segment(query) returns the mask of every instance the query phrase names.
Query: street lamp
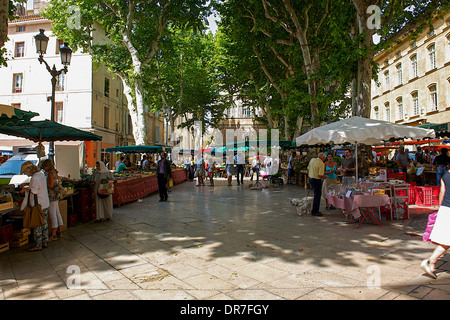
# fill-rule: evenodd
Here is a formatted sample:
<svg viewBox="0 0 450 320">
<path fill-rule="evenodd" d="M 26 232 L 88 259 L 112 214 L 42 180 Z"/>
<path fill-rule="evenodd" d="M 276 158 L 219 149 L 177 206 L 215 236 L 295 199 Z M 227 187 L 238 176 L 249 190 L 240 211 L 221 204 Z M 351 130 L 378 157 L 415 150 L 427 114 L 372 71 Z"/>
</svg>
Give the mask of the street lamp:
<svg viewBox="0 0 450 320">
<path fill-rule="evenodd" d="M 51 121 L 54 121 L 55 113 L 55 94 L 57 81 L 57 77 L 64 72 L 65 73 L 69 72 L 67 66 L 70 65 L 72 54 L 72 50 L 68 47 L 67 43 L 60 47 L 61 62 L 64 66 L 64 68 L 60 70 L 57 70 L 54 64 L 52 69 L 44 59 L 43 56 L 46 52 L 48 44 L 49 39 L 44 33 L 44 29 L 39 29 L 39 34 L 35 35 L 36 50 L 39 55 L 38 61 L 39 59 L 40 64 L 44 63 L 48 71 L 52 77 L 51 81 L 52 85 L 51 108 Z M 54 142 L 50 140 L 49 145 L 49 154 L 50 159 L 54 160 Z"/>
</svg>

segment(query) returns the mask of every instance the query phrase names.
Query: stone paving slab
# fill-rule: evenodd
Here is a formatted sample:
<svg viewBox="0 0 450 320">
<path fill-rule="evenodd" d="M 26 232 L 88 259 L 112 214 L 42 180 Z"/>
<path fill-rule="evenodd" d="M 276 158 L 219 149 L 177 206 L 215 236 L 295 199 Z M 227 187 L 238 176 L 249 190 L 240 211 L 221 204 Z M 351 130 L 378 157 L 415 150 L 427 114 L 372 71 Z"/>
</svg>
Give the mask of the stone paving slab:
<svg viewBox="0 0 450 320">
<path fill-rule="evenodd" d="M 15 248 L 0 254 L 0 300 L 330 300 L 427 300 L 450 299 L 450 256 L 444 256 L 438 263 L 439 278 L 435 280 L 423 275 L 419 263 L 429 256 L 434 246 L 421 240 L 421 234 L 425 228 L 427 215 L 431 210 L 412 207 L 412 219 L 405 221 L 383 221 L 382 227 L 364 222 L 358 230 L 355 224 L 347 224 L 345 218 L 338 210 L 328 211 L 321 207 L 324 217 L 298 216 L 289 200 L 306 196 L 307 189 L 291 185 L 260 190 L 251 190 L 233 181 L 231 188 L 219 182 L 214 188 L 207 186 L 196 187 L 194 182 L 185 182 L 176 186 L 169 195 L 169 202 L 159 203 L 157 194 L 136 202 L 115 208 L 112 221 L 97 224 L 92 222 L 69 228 L 59 240 L 50 243 L 49 248 L 39 252 L 26 252 L 24 248 Z M 75 277 L 71 267 L 80 271 L 80 278 Z M 73 279 L 80 279 L 79 284 Z"/>
</svg>

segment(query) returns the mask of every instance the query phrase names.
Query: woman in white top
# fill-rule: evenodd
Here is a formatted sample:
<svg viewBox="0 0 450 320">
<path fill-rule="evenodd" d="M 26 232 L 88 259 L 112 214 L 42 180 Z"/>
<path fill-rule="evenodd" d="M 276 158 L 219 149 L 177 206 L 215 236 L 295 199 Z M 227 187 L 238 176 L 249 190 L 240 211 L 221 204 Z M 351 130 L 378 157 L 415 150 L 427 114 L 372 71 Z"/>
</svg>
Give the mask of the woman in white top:
<svg viewBox="0 0 450 320">
<path fill-rule="evenodd" d="M 29 185 L 31 197 L 37 196 L 37 202 L 41 207 L 43 212 L 44 218 L 44 225 L 34 228 L 34 236 L 35 246 L 27 250 L 30 251 L 39 251 L 47 247 L 49 241 L 48 216 L 48 210 L 50 205 L 47 188 L 47 180 L 45 176 L 39 169 L 39 168 L 30 161 L 28 161 L 21 165 L 21 173 L 31 177 Z"/>
</svg>

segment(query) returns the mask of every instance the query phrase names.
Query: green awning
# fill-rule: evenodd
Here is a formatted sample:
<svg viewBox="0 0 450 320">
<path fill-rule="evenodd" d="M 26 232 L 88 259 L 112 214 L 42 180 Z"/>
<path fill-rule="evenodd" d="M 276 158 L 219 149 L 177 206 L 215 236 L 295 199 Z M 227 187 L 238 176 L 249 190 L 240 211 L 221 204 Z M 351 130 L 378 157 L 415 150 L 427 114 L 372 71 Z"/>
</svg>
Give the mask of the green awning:
<svg viewBox="0 0 450 320">
<path fill-rule="evenodd" d="M 444 131 L 449 131 L 448 123 L 445 123 L 441 124 L 427 124 L 419 125 L 418 127 L 429 129 L 433 129 L 437 132 Z"/>
<path fill-rule="evenodd" d="M 123 146 L 110 148 L 106 148 L 104 152 L 113 152 L 132 153 L 155 153 L 163 150 L 164 149 L 160 146 L 140 145 L 135 145 L 131 146 Z"/>
<path fill-rule="evenodd" d="M 21 121 L 16 124 L 10 124 L 0 127 L 0 133 L 13 136 L 25 138 L 35 142 L 54 141 L 101 141 L 102 137 L 89 132 L 48 120 L 41 121 Z"/>
<path fill-rule="evenodd" d="M 0 104 L 0 126 L 4 126 L 10 124 L 17 124 L 20 120 L 28 121 L 32 118 L 36 116 L 39 116 L 39 114 L 34 112 L 21 110 L 7 105 Z"/>
</svg>

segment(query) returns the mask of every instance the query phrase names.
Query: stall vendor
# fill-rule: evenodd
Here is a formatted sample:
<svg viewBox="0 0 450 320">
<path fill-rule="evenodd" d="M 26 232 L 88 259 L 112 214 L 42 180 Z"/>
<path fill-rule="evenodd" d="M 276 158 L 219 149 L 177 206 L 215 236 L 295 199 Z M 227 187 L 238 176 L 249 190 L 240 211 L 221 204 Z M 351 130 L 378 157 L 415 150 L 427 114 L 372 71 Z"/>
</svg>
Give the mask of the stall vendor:
<svg viewBox="0 0 450 320">
<path fill-rule="evenodd" d="M 127 158 L 122 162 L 120 163 L 116 170 L 117 173 L 122 172 L 128 170 L 132 170 L 132 167 L 129 167 L 129 162 L 130 162 L 129 158 Z"/>
<path fill-rule="evenodd" d="M 398 165 L 401 172 L 407 172 L 408 164 L 409 166 L 409 161 L 408 154 L 405 152 L 404 147 L 400 147 L 399 149 L 399 153 L 397 154 L 395 159 Z"/>
<path fill-rule="evenodd" d="M 353 182 L 356 169 L 356 164 L 355 159 L 351 156 L 351 152 L 350 149 L 346 149 L 344 153 L 344 158 L 342 161 L 340 171 L 343 175 L 343 184 L 348 184 Z"/>
</svg>

